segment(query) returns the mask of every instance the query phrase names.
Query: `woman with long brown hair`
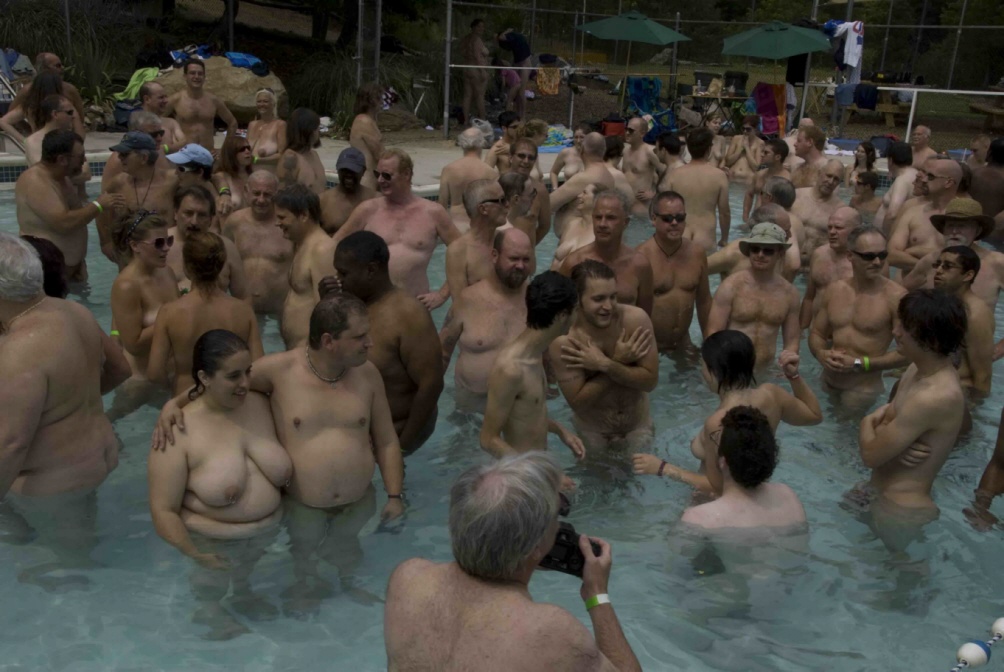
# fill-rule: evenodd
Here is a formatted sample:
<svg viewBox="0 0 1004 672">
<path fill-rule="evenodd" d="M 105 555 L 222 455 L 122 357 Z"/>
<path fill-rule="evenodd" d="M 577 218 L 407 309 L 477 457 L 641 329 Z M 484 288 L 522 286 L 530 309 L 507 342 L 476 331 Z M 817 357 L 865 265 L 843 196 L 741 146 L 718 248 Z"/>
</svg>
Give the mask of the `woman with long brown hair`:
<svg viewBox="0 0 1004 672">
<path fill-rule="evenodd" d="M 234 133 L 228 133 L 220 150 L 218 166 L 211 179 L 217 193 L 217 210 L 220 216 L 221 224 L 231 212 L 245 207 L 245 186 L 252 171 L 253 159 L 252 150 L 248 140 Z"/>
</svg>

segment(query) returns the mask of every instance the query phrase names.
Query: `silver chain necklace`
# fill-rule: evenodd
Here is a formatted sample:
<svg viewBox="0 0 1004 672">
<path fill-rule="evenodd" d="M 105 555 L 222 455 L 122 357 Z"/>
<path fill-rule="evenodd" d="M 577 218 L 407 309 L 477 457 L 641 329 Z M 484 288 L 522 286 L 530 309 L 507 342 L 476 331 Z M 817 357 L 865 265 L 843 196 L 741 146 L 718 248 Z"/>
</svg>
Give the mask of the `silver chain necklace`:
<svg viewBox="0 0 1004 672">
<path fill-rule="evenodd" d="M 316 377 L 322 381 L 333 387 L 344 377 L 348 370 L 348 366 L 338 375 L 332 378 L 328 378 L 322 375 L 313 365 L 309 354 L 309 348 L 305 348 L 306 360 L 309 368 Z"/>
</svg>

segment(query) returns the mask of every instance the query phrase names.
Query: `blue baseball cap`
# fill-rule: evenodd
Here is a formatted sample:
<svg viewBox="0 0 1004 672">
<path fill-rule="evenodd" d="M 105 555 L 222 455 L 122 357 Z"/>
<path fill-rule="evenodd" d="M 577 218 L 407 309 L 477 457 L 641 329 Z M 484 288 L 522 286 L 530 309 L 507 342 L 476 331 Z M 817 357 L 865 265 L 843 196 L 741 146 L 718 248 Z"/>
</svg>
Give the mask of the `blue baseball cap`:
<svg viewBox="0 0 1004 672">
<path fill-rule="evenodd" d="M 192 143 L 184 146 L 177 152 L 167 155 L 167 159 L 173 163 L 178 164 L 196 163 L 208 167 L 212 166 L 214 162 L 211 152 L 198 144 Z"/>
<path fill-rule="evenodd" d="M 110 148 L 111 151 L 119 153 L 127 153 L 138 150 L 154 151 L 158 150 L 158 145 L 150 135 L 144 132 L 136 131 L 130 131 L 124 135 L 121 141 Z"/>
</svg>

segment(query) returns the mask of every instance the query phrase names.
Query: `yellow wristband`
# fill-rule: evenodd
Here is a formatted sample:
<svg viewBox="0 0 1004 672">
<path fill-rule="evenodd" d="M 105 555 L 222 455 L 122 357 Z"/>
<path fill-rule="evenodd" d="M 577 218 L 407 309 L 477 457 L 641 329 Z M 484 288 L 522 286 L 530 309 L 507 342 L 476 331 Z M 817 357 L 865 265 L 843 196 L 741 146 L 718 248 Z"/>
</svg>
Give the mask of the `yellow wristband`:
<svg viewBox="0 0 1004 672">
<path fill-rule="evenodd" d="M 602 604 L 610 604 L 611 602 L 608 594 L 599 594 L 589 598 L 585 601 L 585 605 L 588 611 Z"/>
<path fill-rule="evenodd" d="M 170 153 L 169 147 L 166 143 L 163 147 L 165 154 Z"/>
<path fill-rule="evenodd" d="M 867 373 L 870 369 L 870 360 L 868 356 L 864 356 L 862 357 L 863 369 Z"/>
<path fill-rule="evenodd" d="M 109 333 L 110 336 L 116 337 L 120 336 L 120 334 L 119 330 L 111 330 Z"/>
</svg>

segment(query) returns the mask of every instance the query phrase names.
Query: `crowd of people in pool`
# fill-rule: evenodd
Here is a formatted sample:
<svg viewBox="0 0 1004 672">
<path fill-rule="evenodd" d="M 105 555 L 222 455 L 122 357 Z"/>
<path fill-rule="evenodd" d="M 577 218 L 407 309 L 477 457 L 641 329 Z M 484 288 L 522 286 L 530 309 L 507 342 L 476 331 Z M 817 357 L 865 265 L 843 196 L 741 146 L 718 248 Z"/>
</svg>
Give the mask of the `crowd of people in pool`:
<svg viewBox="0 0 1004 672">
<path fill-rule="evenodd" d="M 337 158 L 338 185 L 328 188 L 319 155 L 319 115 L 303 108 L 279 120 L 272 91 L 257 92 L 259 118 L 242 134 L 225 106 L 205 88 L 205 69 L 198 60 L 184 64 L 186 89 L 168 98 L 156 82 L 142 88 L 142 104 L 104 169 L 99 197 L 89 202 L 79 107 L 54 54 L 41 55 L 42 71 L 2 124 L 31 120 L 29 166 L 14 187 L 20 238 L 0 233 L 0 403 L 5 409 L 0 457 L 0 495 L 13 502 L 95 490 L 117 465 L 118 444 L 111 422 L 172 393 L 156 423 L 148 465 L 150 510 L 157 533 L 207 571 L 199 581 L 217 591 L 248 577 L 228 564 L 226 540 L 266 539 L 284 516 L 291 537 L 336 546 L 357 533 L 374 512 L 376 468 L 384 490 L 383 519 L 399 518 L 406 510 L 405 459 L 434 433 L 446 370 L 455 354 L 455 407 L 480 419 L 479 447 L 497 461 L 465 472 L 451 491 L 449 524 L 456 563 L 406 562 L 389 580 L 386 632 L 391 669 L 472 669 L 483 649 L 447 644 L 463 628 L 499 645 L 520 637 L 517 669 L 637 669 L 606 594 L 610 545 L 582 536 L 583 592 L 596 633 L 595 643 L 571 614 L 531 602 L 525 586 L 558 535 L 559 496 L 577 487 L 546 451 L 549 432 L 585 464 L 622 463 L 637 473 L 683 481 L 696 491 L 682 522 L 707 532 L 736 528 L 787 531 L 805 526 L 805 511 L 791 487 L 770 481 L 779 456 L 774 434 L 779 424 L 812 425 L 822 421 L 820 402 L 800 371 L 801 338 L 822 368 L 820 384 L 840 412 L 860 420 L 859 455 L 872 476 L 849 491 L 847 505 L 870 507 L 877 520 L 919 526 L 939 516 L 931 486 L 969 421 L 969 407 L 990 394 L 992 363 L 1004 353 L 1004 342 L 994 344 L 994 310 L 1004 279 L 1004 255 L 979 243 L 995 234 L 995 220 L 976 199 L 1004 176 L 1004 138 L 984 143 L 974 166 L 930 150 L 928 129 L 888 148 L 890 187 L 878 198 L 874 147 L 863 142 L 852 166 L 824 157 L 825 136 L 806 119 L 789 139 L 763 140 L 752 116 L 731 140 L 717 133 L 718 122 L 646 145 L 647 121 L 630 119 L 623 140 L 582 125 L 544 183 L 536 161 L 547 125 L 503 112 L 497 142 L 471 127 L 457 138 L 462 155 L 443 170 L 438 203 L 412 193 L 413 159 L 401 148 L 384 148 L 376 122 L 380 88 L 366 84 L 358 93 L 350 144 Z M 660 356 L 699 370 L 719 404 L 691 443 L 693 465 L 677 465 L 650 453 L 656 430 L 648 393 L 674 382 L 660 375 Z M 111 290 L 112 330 L 105 334 L 84 305 L 64 300 L 70 287 L 87 280 L 87 237 L 93 220 L 106 261 L 119 269 Z M 1000 440 L 966 515 L 981 530 L 995 524 L 990 501 L 1004 489 L 1004 449 Z M 741 218 L 749 234 L 731 243 L 730 180 L 748 185 Z M 286 351 L 265 354 L 260 331 L 263 320 L 277 320 Z M 428 268 L 437 244 L 446 244 L 444 285 L 430 287 Z M 571 428 L 548 417 L 547 400 L 561 395 L 572 408 Z M 651 227 L 651 236 L 635 249 L 623 242 L 628 225 Z M 558 239 L 553 260 L 538 258 L 536 246 L 550 234 Z M 213 120 L 218 115 L 230 126 L 221 148 L 214 147 Z M 429 312 L 450 301 L 439 331 Z M 843 183 L 855 187 L 850 205 L 839 197 Z M 695 313 L 703 342 L 690 340 Z M 871 411 L 895 377 L 890 399 Z M 333 516 L 342 532 L 323 538 Z M 712 296 L 708 278 L 715 273 L 723 278 Z M 801 273 L 807 277 L 804 295 L 792 282 Z M 107 413 L 101 396 L 116 391 Z"/>
</svg>

